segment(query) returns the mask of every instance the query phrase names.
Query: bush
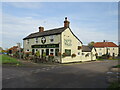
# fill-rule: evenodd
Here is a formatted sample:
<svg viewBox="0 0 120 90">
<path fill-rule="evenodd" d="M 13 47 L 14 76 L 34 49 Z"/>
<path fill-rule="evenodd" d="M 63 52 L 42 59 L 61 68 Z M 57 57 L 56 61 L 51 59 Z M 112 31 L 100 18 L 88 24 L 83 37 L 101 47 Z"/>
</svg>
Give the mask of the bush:
<svg viewBox="0 0 120 90">
<path fill-rule="evenodd" d="M 46 53 L 44 51 L 43 56 L 44 57 L 46 57 Z"/>
<path fill-rule="evenodd" d="M 88 53 L 84 56 L 87 57 L 89 56 L 89 53 Z"/>
<path fill-rule="evenodd" d="M 112 82 L 108 88 L 108 89 L 112 88 L 111 89 L 113 88 L 117 90 L 119 90 L 120 86 L 120 82 L 113 82 L 113 84 Z"/>
<path fill-rule="evenodd" d="M 63 53 L 62 56 L 63 58 L 66 57 L 66 53 Z"/>
<path fill-rule="evenodd" d="M 110 55 L 106 54 L 105 54 L 101 56 L 96 57 L 98 58 L 96 59 L 109 59 Z"/>
<path fill-rule="evenodd" d="M 38 59 L 40 56 L 40 52 L 38 51 L 36 51 L 35 55 L 36 55 Z"/>
<path fill-rule="evenodd" d="M 77 56 L 75 55 L 77 54 L 72 54 L 72 56 L 71 54 L 72 58 Z"/>
<path fill-rule="evenodd" d="M 49 55 L 48 58 L 49 61 L 51 61 L 55 58 L 54 57 L 53 55 Z"/>
<path fill-rule="evenodd" d="M 60 57 L 61 56 L 61 52 L 58 52 L 58 56 Z"/>
<path fill-rule="evenodd" d="M 25 59 L 29 59 L 27 58 L 33 53 L 29 52 L 24 52 L 23 58 Z"/>
</svg>

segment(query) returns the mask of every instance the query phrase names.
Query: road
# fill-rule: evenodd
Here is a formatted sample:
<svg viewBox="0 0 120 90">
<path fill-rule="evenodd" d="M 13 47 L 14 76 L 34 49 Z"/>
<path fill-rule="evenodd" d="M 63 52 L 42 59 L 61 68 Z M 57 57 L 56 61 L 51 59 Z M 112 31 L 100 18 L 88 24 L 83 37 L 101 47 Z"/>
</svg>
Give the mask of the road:
<svg viewBox="0 0 120 90">
<path fill-rule="evenodd" d="M 3 66 L 2 81 L 2 87 L 5 88 L 106 88 L 108 87 L 108 83 L 106 81 L 106 72 L 110 70 L 108 69 L 113 66 L 118 64 L 118 61 L 116 60 L 107 60 L 103 61 L 97 61 L 87 62 L 75 64 L 64 64 L 47 66 L 43 65 L 45 66 L 39 65 L 41 66 L 23 66 L 19 67 L 9 66 Z"/>
</svg>

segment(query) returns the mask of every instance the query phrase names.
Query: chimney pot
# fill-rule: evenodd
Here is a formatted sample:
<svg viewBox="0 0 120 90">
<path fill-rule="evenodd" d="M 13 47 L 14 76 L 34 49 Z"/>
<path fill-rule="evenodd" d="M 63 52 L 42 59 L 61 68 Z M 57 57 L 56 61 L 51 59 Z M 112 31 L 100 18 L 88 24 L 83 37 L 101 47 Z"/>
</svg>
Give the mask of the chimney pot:
<svg viewBox="0 0 120 90">
<path fill-rule="evenodd" d="M 68 28 L 70 23 L 67 19 L 67 17 L 65 17 L 64 26 L 65 27 L 67 27 Z"/>
<path fill-rule="evenodd" d="M 39 26 L 41 27 L 39 27 L 39 32 L 43 32 L 44 31 L 44 27 Z"/>
<path fill-rule="evenodd" d="M 106 42 L 104 39 L 103 42 Z"/>
</svg>

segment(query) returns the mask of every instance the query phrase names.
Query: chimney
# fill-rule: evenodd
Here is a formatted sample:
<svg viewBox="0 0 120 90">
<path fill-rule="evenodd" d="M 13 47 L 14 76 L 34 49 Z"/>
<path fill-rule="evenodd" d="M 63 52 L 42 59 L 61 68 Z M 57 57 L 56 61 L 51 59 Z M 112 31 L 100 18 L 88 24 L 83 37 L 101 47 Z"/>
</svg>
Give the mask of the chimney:
<svg viewBox="0 0 120 90">
<path fill-rule="evenodd" d="M 106 42 L 104 39 L 103 42 Z"/>
<path fill-rule="evenodd" d="M 65 27 L 67 27 L 68 28 L 70 23 L 67 19 L 67 17 L 65 17 L 64 26 Z"/>
<path fill-rule="evenodd" d="M 43 32 L 44 31 L 44 27 L 39 26 L 41 27 L 39 27 L 39 32 Z"/>
</svg>

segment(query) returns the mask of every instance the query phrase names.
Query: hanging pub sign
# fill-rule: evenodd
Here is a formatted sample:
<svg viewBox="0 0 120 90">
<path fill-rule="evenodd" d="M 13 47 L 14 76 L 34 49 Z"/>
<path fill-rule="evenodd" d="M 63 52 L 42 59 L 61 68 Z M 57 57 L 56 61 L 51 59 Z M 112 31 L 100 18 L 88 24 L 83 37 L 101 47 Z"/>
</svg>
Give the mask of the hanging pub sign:
<svg viewBox="0 0 120 90">
<path fill-rule="evenodd" d="M 68 46 L 72 46 L 72 40 L 68 39 L 64 39 L 64 44 Z"/>
<path fill-rule="evenodd" d="M 43 44 L 46 42 L 46 38 L 44 37 L 43 38 L 42 36 L 41 41 Z"/>
<path fill-rule="evenodd" d="M 47 44 L 45 45 L 32 45 L 32 48 L 59 48 L 59 44 Z"/>
</svg>

